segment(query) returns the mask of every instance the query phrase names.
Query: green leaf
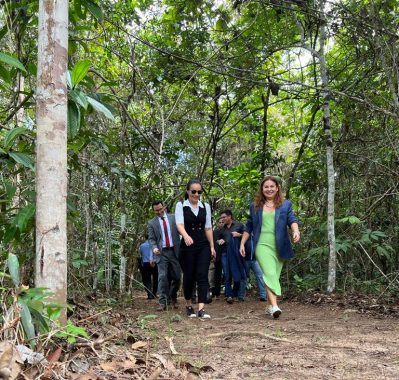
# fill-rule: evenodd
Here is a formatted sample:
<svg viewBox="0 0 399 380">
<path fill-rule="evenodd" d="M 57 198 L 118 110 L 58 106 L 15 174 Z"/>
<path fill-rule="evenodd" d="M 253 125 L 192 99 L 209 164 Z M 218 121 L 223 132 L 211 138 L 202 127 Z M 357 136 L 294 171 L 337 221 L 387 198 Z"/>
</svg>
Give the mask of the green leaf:
<svg viewBox="0 0 399 380">
<path fill-rule="evenodd" d="M 28 223 L 33 217 L 35 214 L 35 207 L 33 204 L 29 204 L 20 210 L 17 215 L 15 219 L 15 223 L 18 227 L 21 232 L 25 230 Z"/>
<path fill-rule="evenodd" d="M 29 305 L 29 309 L 34 320 L 40 332 L 45 333 L 47 333 L 51 330 L 50 329 L 46 320 L 43 316 L 41 312 L 35 308 L 32 307 L 30 303 Z"/>
<path fill-rule="evenodd" d="M 0 40 L 6 35 L 9 30 L 9 25 L 10 24 L 6 23 L 5 24 L 3 27 L 0 31 Z"/>
<path fill-rule="evenodd" d="M 115 120 L 114 117 L 107 107 L 106 107 L 101 103 L 94 99 L 89 96 L 87 96 L 87 100 L 92 107 L 97 111 L 104 114 L 106 117 L 112 120 Z"/>
<path fill-rule="evenodd" d="M 71 100 L 73 101 L 79 105 L 86 110 L 87 110 L 88 104 L 87 98 L 85 94 L 82 91 L 75 89 L 71 90 L 70 90 L 68 94 Z"/>
<path fill-rule="evenodd" d="M 9 253 L 7 262 L 10 275 L 12 279 L 12 281 L 15 287 L 18 287 L 20 283 L 20 273 L 19 262 L 17 257 L 15 254 Z"/>
<path fill-rule="evenodd" d="M 0 61 L 1 61 L 13 67 L 15 67 L 26 73 L 27 72 L 23 64 L 16 58 L 7 54 L 0 52 Z"/>
<path fill-rule="evenodd" d="M 91 61 L 86 59 L 86 60 L 79 61 L 79 62 L 75 64 L 72 71 L 71 78 L 73 87 L 74 87 L 81 82 L 86 75 L 91 65 Z"/>
<path fill-rule="evenodd" d="M 14 140 L 19 136 L 23 134 L 28 131 L 26 128 L 22 127 L 16 127 L 18 128 L 14 128 L 8 131 L 7 132 L 4 137 L 4 147 L 6 148 L 10 148 Z"/>
<path fill-rule="evenodd" d="M 226 31 L 227 27 L 227 24 L 225 20 L 221 18 L 216 22 L 215 30 L 216 28 L 216 31 L 221 32 L 222 32 Z"/>
<path fill-rule="evenodd" d="M 21 307 L 21 319 L 23 328 L 27 337 L 32 348 L 34 348 L 36 343 L 35 340 L 36 336 L 35 335 L 35 331 L 34 326 L 32 321 L 32 317 L 29 309 L 27 305 L 24 300 L 19 299 L 18 303 Z"/>
<path fill-rule="evenodd" d="M 384 257 L 390 258 L 389 252 L 383 247 L 381 246 L 377 246 L 376 250 L 380 257 L 381 256 L 386 256 Z"/>
<path fill-rule="evenodd" d="M 86 1 L 86 4 L 84 4 L 92 15 L 98 20 L 101 21 L 103 18 L 103 14 L 101 9 L 98 5 L 93 2 L 89 0 L 90 1 Z"/>
<path fill-rule="evenodd" d="M 0 64 L 0 76 L 5 82 L 10 84 L 11 82 L 11 77 L 10 73 L 4 66 Z"/>
<path fill-rule="evenodd" d="M 33 163 L 34 162 L 33 159 L 32 155 L 23 153 L 15 152 L 9 152 L 9 156 L 15 161 L 20 164 L 33 170 L 34 170 Z"/>
<path fill-rule="evenodd" d="M 36 76 L 37 74 L 37 68 L 36 64 L 33 63 L 29 63 L 27 67 L 28 71 L 31 75 Z"/>
<path fill-rule="evenodd" d="M 14 237 L 17 231 L 17 227 L 13 224 L 10 224 L 6 226 L 4 234 L 2 241 L 3 244 L 8 244 Z"/>
<path fill-rule="evenodd" d="M 5 182 L 6 198 L 6 199 L 11 200 L 14 196 L 16 192 L 17 189 L 16 188 L 11 182 L 7 181 Z"/>
<path fill-rule="evenodd" d="M 75 102 L 69 101 L 68 104 L 68 140 L 72 140 L 75 138 L 78 133 L 80 126 L 80 111 Z"/>
<path fill-rule="evenodd" d="M 56 320 L 60 317 L 61 313 L 61 311 L 62 307 L 55 305 L 47 305 L 47 314 L 51 320 L 55 321 Z"/>
</svg>

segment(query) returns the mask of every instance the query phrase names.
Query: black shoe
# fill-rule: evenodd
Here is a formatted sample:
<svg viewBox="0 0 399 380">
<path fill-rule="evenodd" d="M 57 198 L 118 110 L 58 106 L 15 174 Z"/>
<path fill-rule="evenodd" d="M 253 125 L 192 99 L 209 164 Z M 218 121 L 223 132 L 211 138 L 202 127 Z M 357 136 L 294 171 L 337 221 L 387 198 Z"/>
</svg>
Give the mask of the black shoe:
<svg viewBox="0 0 399 380">
<path fill-rule="evenodd" d="M 226 300 L 227 303 L 232 304 L 234 301 L 232 297 L 227 297 Z"/>
<path fill-rule="evenodd" d="M 206 309 L 202 309 L 198 311 L 198 318 L 209 319 L 211 318 L 209 314 L 204 310 Z"/>
<path fill-rule="evenodd" d="M 186 306 L 186 313 L 189 318 L 195 318 L 196 316 L 196 314 L 192 306 Z"/>
<path fill-rule="evenodd" d="M 262 302 L 266 302 L 266 298 L 260 298 L 261 303 Z"/>
<path fill-rule="evenodd" d="M 238 297 L 238 302 L 244 302 L 244 298 L 240 297 Z"/>
<path fill-rule="evenodd" d="M 147 299 L 150 300 L 155 299 L 155 296 L 151 295 L 148 295 Z"/>
</svg>

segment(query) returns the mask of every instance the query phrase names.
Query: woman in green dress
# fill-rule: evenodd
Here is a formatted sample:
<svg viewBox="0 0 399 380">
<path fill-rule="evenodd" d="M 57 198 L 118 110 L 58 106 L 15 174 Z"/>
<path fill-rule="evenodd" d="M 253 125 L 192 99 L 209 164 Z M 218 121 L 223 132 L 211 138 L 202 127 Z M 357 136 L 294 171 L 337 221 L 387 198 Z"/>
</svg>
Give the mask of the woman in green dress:
<svg viewBox="0 0 399 380">
<path fill-rule="evenodd" d="M 297 219 L 292 209 L 292 205 L 290 201 L 284 200 L 279 182 L 274 176 L 266 176 L 261 182 L 258 190 L 256 194 L 254 203 L 250 207 L 250 213 L 241 242 L 240 249 L 241 256 L 245 256 L 245 243 L 252 233 L 254 241 L 256 258 L 258 261 L 263 272 L 263 278 L 265 282 L 267 294 L 267 312 L 275 318 L 278 318 L 281 314 L 281 310 L 278 306 L 277 301 L 277 296 L 281 296 L 281 289 L 279 280 L 284 261 L 293 257 L 294 254 L 288 234 L 287 227 L 290 227 L 292 232 L 292 239 L 294 243 L 300 241 L 300 233 Z"/>
</svg>

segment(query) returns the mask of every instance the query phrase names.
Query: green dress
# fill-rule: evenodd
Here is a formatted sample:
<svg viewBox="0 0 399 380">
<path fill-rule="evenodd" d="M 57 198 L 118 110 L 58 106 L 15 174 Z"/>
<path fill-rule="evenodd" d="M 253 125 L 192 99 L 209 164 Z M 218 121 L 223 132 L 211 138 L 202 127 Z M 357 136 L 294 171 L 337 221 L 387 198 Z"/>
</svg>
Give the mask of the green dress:
<svg viewBox="0 0 399 380">
<path fill-rule="evenodd" d="M 281 296 L 281 288 L 279 280 L 283 265 L 283 261 L 279 258 L 276 246 L 275 233 L 275 212 L 267 212 L 263 211 L 262 223 L 260 237 L 255 252 L 257 260 L 263 272 L 263 278 L 267 287 L 277 296 Z"/>
</svg>

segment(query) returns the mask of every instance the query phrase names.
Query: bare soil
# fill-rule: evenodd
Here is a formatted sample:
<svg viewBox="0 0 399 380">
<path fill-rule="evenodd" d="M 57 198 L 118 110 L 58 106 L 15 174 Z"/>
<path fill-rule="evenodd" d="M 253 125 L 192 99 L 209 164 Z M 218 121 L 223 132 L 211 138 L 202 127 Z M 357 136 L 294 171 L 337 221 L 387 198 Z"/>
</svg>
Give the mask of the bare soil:
<svg viewBox="0 0 399 380">
<path fill-rule="evenodd" d="M 141 378 L 195 379 L 359 379 L 399 379 L 399 321 L 396 313 L 388 313 L 386 308 L 363 301 L 352 303 L 345 300 L 316 295 L 300 301 L 286 300 L 279 303 L 283 312 L 279 320 L 274 320 L 265 314 L 265 304 L 254 297 L 229 305 L 222 298 L 205 307 L 212 317 L 208 320 L 190 319 L 185 316 L 184 300 L 179 298 L 179 309 L 173 309 L 163 312 L 156 312 L 157 300 L 146 300 L 144 294 L 135 295 L 132 305 L 111 314 L 116 320 L 110 322 L 115 328 L 130 331 L 130 342 L 141 340 L 146 342 L 145 355 L 153 361 L 146 361 Z M 361 307 L 362 302 L 370 307 Z"/>
</svg>

